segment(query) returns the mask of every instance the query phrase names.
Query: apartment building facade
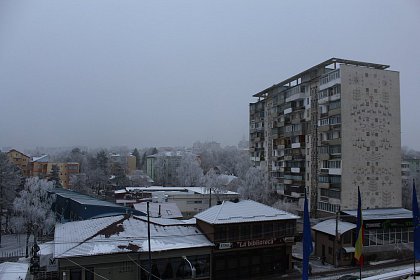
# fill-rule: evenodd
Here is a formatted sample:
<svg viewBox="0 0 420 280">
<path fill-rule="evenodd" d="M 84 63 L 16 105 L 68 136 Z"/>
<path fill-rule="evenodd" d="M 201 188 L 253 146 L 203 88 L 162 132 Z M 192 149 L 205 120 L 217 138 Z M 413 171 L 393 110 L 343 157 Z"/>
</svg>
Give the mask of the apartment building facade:
<svg viewBox="0 0 420 280">
<path fill-rule="evenodd" d="M 359 185 L 363 198 L 363 208 L 401 207 L 401 165 L 399 72 L 386 70 L 390 66 L 363 62 L 332 58 L 272 86 L 254 95 L 258 100 L 250 105 L 250 154 L 254 163 L 266 169 L 273 182 L 273 187 L 279 193 L 293 201 L 301 203 L 305 190 L 310 197 L 311 211 L 319 214 L 357 208 L 357 189 Z"/>
</svg>

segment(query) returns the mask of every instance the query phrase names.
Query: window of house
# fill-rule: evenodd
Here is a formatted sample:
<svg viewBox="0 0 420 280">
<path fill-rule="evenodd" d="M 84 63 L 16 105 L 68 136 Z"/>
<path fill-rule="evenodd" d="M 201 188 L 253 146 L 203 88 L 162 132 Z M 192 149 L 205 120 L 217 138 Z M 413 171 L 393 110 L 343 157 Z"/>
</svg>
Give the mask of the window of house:
<svg viewBox="0 0 420 280">
<path fill-rule="evenodd" d="M 73 280 L 82 280 L 82 271 L 79 269 L 74 269 L 70 271 L 70 279 Z"/>
<path fill-rule="evenodd" d="M 85 270 L 85 280 L 94 280 L 94 268 L 92 267 L 87 267 Z"/>
<path fill-rule="evenodd" d="M 252 228 L 252 237 L 256 239 L 261 238 L 262 238 L 262 224 L 260 223 L 256 223 L 258 224 L 254 224 Z"/>
<path fill-rule="evenodd" d="M 250 233 L 251 229 L 249 224 L 245 224 L 241 226 L 241 239 L 245 240 L 250 238 Z"/>
</svg>

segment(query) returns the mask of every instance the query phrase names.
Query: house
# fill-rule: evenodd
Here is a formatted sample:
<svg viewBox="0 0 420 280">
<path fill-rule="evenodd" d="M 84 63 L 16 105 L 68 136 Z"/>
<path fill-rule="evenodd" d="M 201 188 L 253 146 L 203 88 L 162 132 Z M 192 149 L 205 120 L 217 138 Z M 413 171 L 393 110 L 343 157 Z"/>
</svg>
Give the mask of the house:
<svg viewBox="0 0 420 280">
<path fill-rule="evenodd" d="M 296 233 L 296 221 L 299 217 L 284 211 L 250 200 L 244 200 L 237 202 L 225 201 L 200 213 L 195 216 L 197 226 L 214 245 L 212 252 L 212 279 L 243 279 L 253 277 L 262 277 L 270 275 L 279 275 L 284 274 L 292 270 L 292 247 Z"/>
<path fill-rule="evenodd" d="M 114 216 L 56 225 L 55 231 L 55 243 L 54 258 L 58 259 L 60 280 L 65 275 L 72 280 L 93 279 L 101 276 L 107 279 L 129 280 L 134 279 L 148 279 L 149 264 L 148 257 L 149 248 L 148 235 L 148 225 L 147 218 L 125 215 Z M 210 255 L 213 244 L 191 223 L 169 219 L 150 219 L 150 241 L 151 267 L 152 275 L 159 279 L 179 279 L 190 278 L 194 267 L 197 279 L 210 279 Z"/>
<path fill-rule="evenodd" d="M 313 254 L 325 262 L 339 266 L 348 265 L 352 263 L 354 256 L 354 248 L 353 244 L 355 243 L 354 236 L 354 231 L 357 225 L 355 224 L 334 219 L 329 219 L 319 223 L 312 227 L 314 234 L 315 245 Z"/>
</svg>

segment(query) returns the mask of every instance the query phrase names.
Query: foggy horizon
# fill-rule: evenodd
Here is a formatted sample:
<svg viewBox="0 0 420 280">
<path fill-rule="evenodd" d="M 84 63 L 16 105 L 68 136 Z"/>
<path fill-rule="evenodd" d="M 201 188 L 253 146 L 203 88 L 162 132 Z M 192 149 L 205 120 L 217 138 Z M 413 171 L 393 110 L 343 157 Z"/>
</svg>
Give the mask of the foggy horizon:
<svg viewBox="0 0 420 280">
<path fill-rule="evenodd" d="M 401 145 L 420 151 L 420 131 L 416 122 L 420 117 L 419 103 L 420 99 L 420 37 L 420 3 L 416 1 L 359 1 L 347 2 L 273 1 L 255 2 L 251 1 L 171 2 L 106 1 L 102 0 L 61 2 L 50 0 L 28 1 L 6 1 L 0 2 L 0 124 L 0 149 L 7 147 L 24 150 L 39 147 L 64 147 L 85 146 L 91 148 L 122 146 L 142 148 L 147 147 L 190 146 L 197 141 L 203 142 L 216 141 L 224 146 L 235 145 L 244 138 L 249 139 L 249 103 L 257 101 L 252 95 L 332 57 L 389 65 L 389 70 L 400 72 Z"/>
</svg>

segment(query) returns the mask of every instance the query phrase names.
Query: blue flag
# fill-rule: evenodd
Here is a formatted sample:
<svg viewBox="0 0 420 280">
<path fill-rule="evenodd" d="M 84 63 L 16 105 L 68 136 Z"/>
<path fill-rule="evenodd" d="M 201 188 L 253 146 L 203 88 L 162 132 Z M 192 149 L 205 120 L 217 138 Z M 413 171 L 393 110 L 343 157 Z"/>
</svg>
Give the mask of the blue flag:
<svg viewBox="0 0 420 280">
<path fill-rule="evenodd" d="M 416 192 L 415 183 L 413 179 L 413 184 L 412 205 L 413 221 L 414 241 L 414 255 L 416 260 L 420 260 L 420 220 L 418 204 Z"/>
<path fill-rule="evenodd" d="M 303 227 L 303 249 L 302 280 L 306 280 L 308 279 L 309 271 L 309 257 L 313 250 L 312 240 L 311 233 L 311 228 L 308 209 L 308 204 L 306 194 L 305 195 L 304 206 Z"/>
</svg>

